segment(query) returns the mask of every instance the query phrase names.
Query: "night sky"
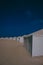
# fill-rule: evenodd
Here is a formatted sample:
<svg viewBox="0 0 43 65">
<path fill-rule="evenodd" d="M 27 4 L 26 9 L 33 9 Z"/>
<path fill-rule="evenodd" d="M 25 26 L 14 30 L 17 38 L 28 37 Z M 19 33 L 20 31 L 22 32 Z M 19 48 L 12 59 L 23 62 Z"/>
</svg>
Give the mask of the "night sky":
<svg viewBox="0 0 43 65">
<path fill-rule="evenodd" d="M 16 36 L 23 35 L 31 33 L 35 31 L 43 28 L 43 0 L 13 0 L 15 1 L 11 0 L 13 1 L 9 0 L 5 0 L 7 1 L 4 0 L 2 1 L 0 1 L 0 37 L 4 37 L 2 36 L 6 37 L 13 36 L 11 37 Z"/>
</svg>

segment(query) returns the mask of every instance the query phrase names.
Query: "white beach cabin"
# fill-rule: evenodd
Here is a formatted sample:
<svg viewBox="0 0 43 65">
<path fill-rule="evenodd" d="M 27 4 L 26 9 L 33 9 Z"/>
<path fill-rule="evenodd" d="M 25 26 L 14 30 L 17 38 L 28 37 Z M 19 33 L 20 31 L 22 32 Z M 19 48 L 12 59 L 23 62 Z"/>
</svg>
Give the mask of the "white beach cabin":
<svg viewBox="0 0 43 65">
<path fill-rule="evenodd" d="M 35 32 L 31 34 L 22 36 L 23 37 L 18 37 L 19 42 L 22 42 L 25 48 L 29 51 L 32 56 L 43 56 L 43 29 L 40 30 Z"/>
</svg>

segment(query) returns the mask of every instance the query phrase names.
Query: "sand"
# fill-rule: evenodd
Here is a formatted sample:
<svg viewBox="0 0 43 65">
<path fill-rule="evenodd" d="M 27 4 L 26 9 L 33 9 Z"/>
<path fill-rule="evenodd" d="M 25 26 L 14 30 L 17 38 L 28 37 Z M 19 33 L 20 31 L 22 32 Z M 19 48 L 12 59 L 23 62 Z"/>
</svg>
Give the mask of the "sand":
<svg viewBox="0 0 43 65">
<path fill-rule="evenodd" d="M 14 40 L 0 40 L 0 65 L 43 65 L 43 57 L 31 57 L 31 56 L 28 51 L 24 48 L 22 44 Z"/>
</svg>

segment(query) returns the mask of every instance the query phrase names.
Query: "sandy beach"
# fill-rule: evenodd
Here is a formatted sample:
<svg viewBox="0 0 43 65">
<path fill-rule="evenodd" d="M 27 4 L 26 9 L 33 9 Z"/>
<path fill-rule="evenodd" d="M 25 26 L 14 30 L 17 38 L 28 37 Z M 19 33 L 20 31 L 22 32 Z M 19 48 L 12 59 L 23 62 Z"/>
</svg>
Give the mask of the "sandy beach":
<svg viewBox="0 0 43 65">
<path fill-rule="evenodd" d="M 22 44 L 14 40 L 11 40 L 7 39 L 9 40 L 5 40 L 1 39 L 3 40 L 0 39 L 0 65 L 43 65 L 43 56 L 41 57 L 31 57 L 31 56 L 28 51 L 24 48 Z"/>
</svg>

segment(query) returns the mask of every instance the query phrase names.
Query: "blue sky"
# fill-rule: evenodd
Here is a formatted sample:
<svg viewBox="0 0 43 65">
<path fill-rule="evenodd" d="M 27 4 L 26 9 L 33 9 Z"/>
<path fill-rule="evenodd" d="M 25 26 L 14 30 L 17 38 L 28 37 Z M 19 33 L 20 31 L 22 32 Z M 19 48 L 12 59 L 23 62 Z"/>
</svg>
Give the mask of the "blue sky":
<svg viewBox="0 0 43 65">
<path fill-rule="evenodd" d="M 7 1 L 9 0 L 0 2 L 0 38 L 2 36 L 6 37 L 4 36 L 17 36 L 26 34 L 31 33 L 35 31 L 43 28 L 43 0 L 35 0 L 37 1 L 33 0 L 16 0 L 12 1 L 14 0 L 10 1 L 12 0 Z"/>
</svg>

